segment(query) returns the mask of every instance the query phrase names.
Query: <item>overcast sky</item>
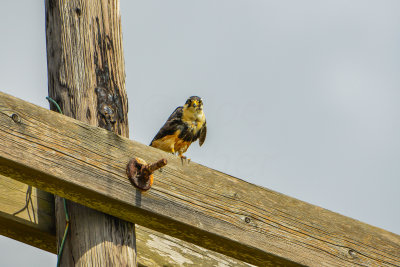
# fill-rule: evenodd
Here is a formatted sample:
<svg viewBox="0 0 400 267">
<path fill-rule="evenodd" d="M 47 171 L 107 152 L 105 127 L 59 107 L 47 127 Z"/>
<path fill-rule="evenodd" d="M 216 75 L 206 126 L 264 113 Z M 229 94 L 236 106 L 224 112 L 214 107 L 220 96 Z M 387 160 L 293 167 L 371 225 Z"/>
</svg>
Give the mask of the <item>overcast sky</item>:
<svg viewBox="0 0 400 267">
<path fill-rule="evenodd" d="M 207 140 L 201 148 L 194 143 L 186 155 L 194 161 L 245 180 L 382 228 L 400 234 L 400 137 L 400 0 L 301 0 L 274 1 L 270 0 L 147 0 L 135 1 L 121 0 L 121 9 L 126 71 L 126 83 L 130 108 L 129 117 L 131 139 L 148 144 L 173 110 L 191 95 L 200 95 L 204 100 L 208 129 Z M 0 11 L 0 90 L 28 101 L 47 108 L 47 74 L 43 1 L 20 0 L 16 1 L 3 1 Z M 55 266 L 56 256 L 0 236 L 0 266 Z"/>
</svg>

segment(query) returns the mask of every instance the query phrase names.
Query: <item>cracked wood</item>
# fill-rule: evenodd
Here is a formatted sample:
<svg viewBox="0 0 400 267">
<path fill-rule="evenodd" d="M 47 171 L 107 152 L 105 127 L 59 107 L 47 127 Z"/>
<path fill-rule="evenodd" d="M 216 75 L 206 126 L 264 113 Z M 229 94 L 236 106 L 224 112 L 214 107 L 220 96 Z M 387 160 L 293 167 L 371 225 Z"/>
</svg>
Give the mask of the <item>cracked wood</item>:
<svg viewBox="0 0 400 267">
<path fill-rule="evenodd" d="M 5 94 L 0 94 L 0 174 L 4 175 L 59 195 L 109 214 L 144 226 L 256 265 L 268 266 L 283 265 L 334 266 L 398 266 L 400 262 L 400 236 L 384 230 L 241 180 L 193 162 L 182 166 L 180 159 L 164 152 L 127 139 L 100 128 L 94 127 L 33 105 Z M 156 172 L 153 188 L 145 193 L 133 188 L 125 174 L 126 163 L 134 156 L 140 157 L 150 163 L 164 157 L 169 161 L 161 172 Z M 18 114 L 20 121 L 14 122 L 11 114 Z"/>
<path fill-rule="evenodd" d="M 47 251 L 53 253 L 57 253 L 56 243 L 54 217 L 54 199 L 52 195 L 48 193 L 22 183 L 10 178 L 0 175 L 0 234 L 27 244 Z M 197 246 L 192 244 L 154 231 L 141 226 L 135 225 L 136 230 L 137 260 L 139 266 L 180 266 L 187 264 L 198 266 L 222 266 L 249 267 L 250 265 L 232 258 Z"/>
</svg>

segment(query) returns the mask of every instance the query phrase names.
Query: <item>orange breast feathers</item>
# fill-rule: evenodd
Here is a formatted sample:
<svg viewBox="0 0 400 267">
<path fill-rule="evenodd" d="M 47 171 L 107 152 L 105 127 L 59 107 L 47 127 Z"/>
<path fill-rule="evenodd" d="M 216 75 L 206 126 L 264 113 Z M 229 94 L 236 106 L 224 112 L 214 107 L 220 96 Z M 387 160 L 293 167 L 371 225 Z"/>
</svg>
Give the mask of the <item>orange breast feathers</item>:
<svg viewBox="0 0 400 267">
<path fill-rule="evenodd" d="M 172 135 L 168 135 L 161 138 L 153 141 L 151 145 L 151 146 L 162 150 L 171 153 L 178 153 L 180 156 L 187 151 L 191 143 L 192 142 L 185 141 L 179 138 L 179 134 L 182 132 L 179 130 Z"/>
</svg>

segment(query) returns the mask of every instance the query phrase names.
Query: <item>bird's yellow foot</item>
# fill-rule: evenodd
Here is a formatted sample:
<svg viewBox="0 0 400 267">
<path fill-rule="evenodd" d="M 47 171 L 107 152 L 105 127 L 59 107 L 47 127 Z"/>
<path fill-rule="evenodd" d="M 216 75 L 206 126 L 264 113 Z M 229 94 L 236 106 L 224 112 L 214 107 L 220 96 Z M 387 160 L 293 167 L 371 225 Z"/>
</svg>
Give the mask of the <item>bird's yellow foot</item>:
<svg viewBox="0 0 400 267">
<path fill-rule="evenodd" d="M 185 156 L 181 155 L 177 155 L 181 158 L 182 165 L 184 164 L 184 160 L 185 162 L 186 160 L 189 165 L 191 159 L 189 159 Z"/>
</svg>

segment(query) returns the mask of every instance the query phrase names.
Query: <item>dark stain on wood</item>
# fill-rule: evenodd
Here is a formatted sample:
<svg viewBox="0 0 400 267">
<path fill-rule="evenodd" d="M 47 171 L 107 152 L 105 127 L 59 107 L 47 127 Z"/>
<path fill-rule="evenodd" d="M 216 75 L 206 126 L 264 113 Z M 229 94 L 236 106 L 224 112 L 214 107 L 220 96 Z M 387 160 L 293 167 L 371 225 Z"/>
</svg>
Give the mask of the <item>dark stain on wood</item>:
<svg viewBox="0 0 400 267">
<path fill-rule="evenodd" d="M 294 263 L 312 266 L 395 266 L 400 264 L 400 236 L 324 209 L 249 183 L 192 162 L 186 166 L 175 156 L 114 134 L 108 131 L 79 122 L 6 95 L 0 93 L 0 141 L 0 173 L 57 194 L 128 221 L 134 222 L 164 233 L 254 264 L 265 266 L 275 263 L 293 265 Z M 150 191 L 141 193 L 131 186 L 126 174 L 126 165 L 134 155 L 151 163 L 165 156 L 169 163 L 161 173 L 155 172 L 155 183 Z M 10 117 L 14 113 L 21 117 L 22 123 L 15 123 Z"/>
</svg>

